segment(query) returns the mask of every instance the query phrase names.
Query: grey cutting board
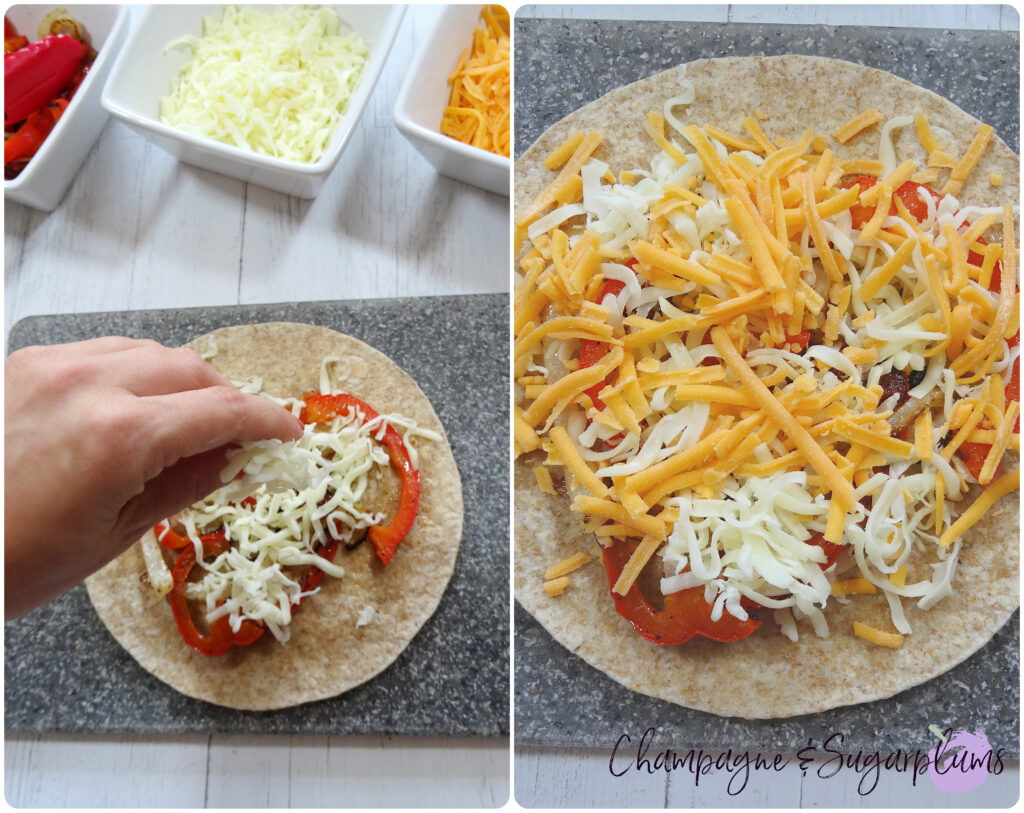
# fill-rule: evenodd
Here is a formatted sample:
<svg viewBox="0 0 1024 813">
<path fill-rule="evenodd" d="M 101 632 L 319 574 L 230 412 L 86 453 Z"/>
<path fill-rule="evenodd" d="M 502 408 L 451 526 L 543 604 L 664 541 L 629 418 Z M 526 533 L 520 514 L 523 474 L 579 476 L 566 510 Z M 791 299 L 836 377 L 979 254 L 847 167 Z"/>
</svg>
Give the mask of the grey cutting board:
<svg viewBox="0 0 1024 813">
<path fill-rule="evenodd" d="M 187 698 L 148 674 L 115 642 L 93 610 L 83 585 L 5 627 L 5 720 L 7 732 L 276 733 L 319 734 L 492 735 L 508 733 L 509 649 L 508 614 L 508 349 L 508 298 L 505 294 L 476 296 L 305 303 L 31 317 L 16 323 L 9 337 L 10 351 L 31 344 L 64 342 L 111 334 L 151 338 L 174 346 L 221 326 L 272 321 L 293 321 L 320 325 L 352 335 L 383 351 L 414 377 L 433 404 L 449 436 L 463 484 L 465 508 L 463 537 L 453 577 L 438 609 L 394 664 L 373 680 L 339 697 L 275 712 L 239 712 Z"/>
<path fill-rule="evenodd" d="M 516 745 L 585 746 L 611 750 L 621 734 L 630 734 L 634 745 L 650 725 L 657 731 L 652 754 L 665 747 L 795 752 L 812 740 L 817 747 L 832 733 L 843 734 L 843 752 L 930 749 L 938 742 L 927 726 L 984 731 L 994 748 L 1005 748 L 1004 755 L 1019 756 L 1019 612 L 979 653 L 941 677 L 884 701 L 779 721 L 748 721 L 713 716 L 630 692 L 561 647 L 517 603 L 516 608 L 515 699 Z M 562 117 L 614 88 L 701 57 L 801 54 L 834 57 L 886 70 L 945 96 L 979 119 L 988 122 L 1016 152 L 1019 142 L 1019 37 L 1017 33 L 823 26 L 533 19 L 520 16 L 515 20 L 515 123 L 517 156 Z"/>
<path fill-rule="evenodd" d="M 1019 35 L 1015 32 L 885 28 L 846 26 L 539 19 L 524 18 L 522 9 L 515 21 L 515 155 L 520 156 L 545 130 L 566 115 L 615 88 L 698 58 L 800 54 L 836 58 L 885 70 L 944 96 L 981 121 L 988 122 L 1014 151 L 1019 152 Z M 922 6 L 922 15 L 926 17 L 928 6 Z"/>
</svg>

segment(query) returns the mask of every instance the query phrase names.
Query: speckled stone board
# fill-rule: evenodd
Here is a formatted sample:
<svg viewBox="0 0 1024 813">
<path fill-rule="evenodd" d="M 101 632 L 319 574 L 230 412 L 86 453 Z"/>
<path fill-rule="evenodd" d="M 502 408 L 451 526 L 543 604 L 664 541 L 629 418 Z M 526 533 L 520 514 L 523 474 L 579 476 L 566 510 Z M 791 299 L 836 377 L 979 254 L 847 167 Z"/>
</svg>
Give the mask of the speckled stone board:
<svg viewBox="0 0 1024 813">
<path fill-rule="evenodd" d="M 520 156 L 545 130 L 563 117 L 613 89 L 698 58 L 799 54 L 837 58 L 887 71 L 941 95 L 980 120 L 990 124 L 1013 151 L 1019 153 L 1019 35 L 1013 32 L 753 24 L 590 20 L 563 20 L 523 18 L 521 10 L 514 23 L 515 125 L 515 156 Z"/>
<path fill-rule="evenodd" d="M 92 608 L 83 585 L 5 627 L 5 723 L 7 732 L 272 733 L 321 734 L 492 735 L 508 734 L 508 474 L 507 451 L 508 400 L 508 297 L 504 295 L 307 303 L 33 317 L 20 321 L 9 334 L 10 351 L 31 344 L 64 342 L 111 334 L 154 339 L 174 346 L 223 326 L 273 321 L 303 322 L 331 328 L 358 338 L 387 354 L 419 383 L 446 428 L 463 483 L 465 510 L 463 537 L 454 574 L 437 610 L 397 660 L 379 676 L 340 697 L 275 712 L 239 712 L 184 697 L 143 670 L 112 638 Z"/>
<path fill-rule="evenodd" d="M 516 608 L 515 703 L 517 745 L 582 746 L 611 750 L 621 735 L 628 734 L 635 745 L 648 728 L 655 728 L 653 754 L 669 747 L 794 752 L 811 742 L 818 750 L 831 734 L 843 735 L 832 746 L 846 753 L 928 750 L 938 742 L 928 727 L 983 731 L 993 746 L 1016 758 L 1019 754 L 1019 612 L 975 655 L 940 677 L 882 701 L 783 720 L 751 721 L 713 716 L 631 692 L 566 650 L 517 604 Z M 982 121 L 988 122 L 1014 151 L 1019 151 L 1019 35 L 1007 32 L 715 23 L 537 19 L 521 16 L 515 20 L 515 153 L 520 156 L 546 129 L 571 112 L 618 87 L 697 58 L 735 56 L 798 54 L 834 57 L 885 70 L 943 95 Z"/>
<path fill-rule="evenodd" d="M 905 752 L 933 750 L 937 741 L 928 726 L 984 732 L 993 749 L 1003 748 L 1005 757 L 1019 758 L 1019 611 L 979 652 L 944 675 L 885 700 L 780 720 L 748 720 L 722 717 L 682 707 L 630 691 L 562 647 L 517 603 L 515 610 L 515 708 L 516 745 L 583 746 L 610 751 L 623 734 L 631 736 L 634 749 L 648 727 L 655 729 L 651 757 L 669 747 L 681 752 L 690 749 L 795 753 L 810 743 L 822 754 L 824 741 L 838 733 L 830 747 L 844 753 Z"/>
</svg>

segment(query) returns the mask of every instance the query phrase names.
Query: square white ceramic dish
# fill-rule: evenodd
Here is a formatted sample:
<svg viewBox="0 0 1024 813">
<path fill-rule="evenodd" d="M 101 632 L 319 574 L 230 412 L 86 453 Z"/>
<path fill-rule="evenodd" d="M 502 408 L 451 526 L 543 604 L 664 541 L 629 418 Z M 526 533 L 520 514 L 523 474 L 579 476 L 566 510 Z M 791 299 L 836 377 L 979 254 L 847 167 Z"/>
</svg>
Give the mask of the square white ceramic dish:
<svg viewBox="0 0 1024 813">
<path fill-rule="evenodd" d="M 52 211 L 61 201 L 109 118 L 101 103 L 101 90 L 128 29 L 128 9 L 122 6 L 112 5 L 72 5 L 71 14 L 84 25 L 98 56 L 61 118 L 36 154 L 17 178 L 5 181 L 4 198 L 45 211 Z M 16 5 L 7 10 L 6 15 L 18 30 L 32 41 L 37 40 L 37 29 L 43 17 L 59 5 L 55 3 L 50 5 Z"/>
<path fill-rule="evenodd" d="M 445 8 L 432 31 L 422 44 L 404 81 L 395 105 L 394 116 L 396 126 L 420 153 L 442 174 L 505 196 L 509 195 L 511 163 L 509 159 L 459 142 L 440 133 L 439 128 L 444 109 L 450 96 L 447 80 L 462 51 L 471 45 L 474 30 L 479 24 L 481 5 L 453 5 Z"/>
<path fill-rule="evenodd" d="M 183 162 L 300 198 L 314 198 L 323 186 L 348 142 L 371 95 L 385 63 L 405 11 L 405 6 L 373 5 L 334 5 L 341 21 L 359 34 L 369 46 L 370 55 L 353 94 L 322 158 L 314 163 L 303 163 L 262 155 L 204 137 L 186 133 L 159 121 L 159 102 L 190 55 L 182 49 L 164 53 L 166 44 L 186 34 L 200 35 L 204 15 L 222 16 L 223 5 L 150 6 L 135 26 L 114 66 L 102 96 L 103 106 L 112 114 Z"/>
</svg>

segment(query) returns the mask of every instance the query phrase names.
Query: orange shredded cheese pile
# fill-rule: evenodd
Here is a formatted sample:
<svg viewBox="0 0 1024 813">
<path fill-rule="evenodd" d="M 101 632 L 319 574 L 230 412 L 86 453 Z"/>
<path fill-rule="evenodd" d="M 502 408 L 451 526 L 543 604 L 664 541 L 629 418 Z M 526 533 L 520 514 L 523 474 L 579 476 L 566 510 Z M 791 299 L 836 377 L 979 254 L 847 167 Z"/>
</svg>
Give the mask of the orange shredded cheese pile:
<svg viewBox="0 0 1024 813">
<path fill-rule="evenodd" d="M 481 15 L 485 26 L 474 30 L 472 47 L 461 54 L 458 62 L 448 81 L 451 91 L 450 99 L 443 113 L 440 129 L 443 134 L 469 145 L 506 157 L 510 157 L 510 92 L 511 88 L 509 18 L 504 8 L 497 5 L 484 6 Z"/>
</svg>

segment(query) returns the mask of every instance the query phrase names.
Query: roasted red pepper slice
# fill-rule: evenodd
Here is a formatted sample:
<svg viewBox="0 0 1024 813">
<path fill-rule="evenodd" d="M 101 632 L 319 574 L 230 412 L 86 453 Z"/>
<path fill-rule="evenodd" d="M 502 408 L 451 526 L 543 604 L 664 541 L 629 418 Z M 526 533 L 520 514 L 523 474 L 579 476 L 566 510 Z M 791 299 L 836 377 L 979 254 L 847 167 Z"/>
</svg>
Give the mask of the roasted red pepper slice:
<svg viewBox="0 0 1024 813">
<path fill-rule="evenodd" d="M 1018 356 L 1014 361 L 1014 366 L 1009 380 L 1006 384 L 1004 389 L 1005 399 L 1020 402 L 1019 391 L 1019 377 L 1020 357 Z M 1019 422 L 1017 427 L 1014 432 L 1019 432 Z"/>
<path fill-rule="evenodd" d="M 210 634 L 204 635 L 196 627 L 184 597 L 187 579 L 195 562 L 195 550 L 187 536 L 176 533 L 171 527 L 160 539 L 168 548 L 182 550 L 171 573 L 176 585 L 167 597 L 183 638 L 188 645 L 205 655 L 215 656 L 223 654 L 234 647 L 247 645 L 258 639 L 265 629 L 263 625 L 247 619 L 243 621 L 238 633 L 232 632 L 226 616 L 218 619 L 210 624 Z M 218 555 L 228 549 L 224 530 L 199 536 L 203 544 L 204 555 Z M 324 571 L 312 564 L 299 579 L 300 592 L 307 593 L 315 588 L 323 577 Z M 333 538 L 327 545 L 317 545 L 316 552 L 329 561 L 333 561 L 340 542 Z M 302 596 L 292 604 L 293 610 L 297 610 L 306 596 Z M 159 539 L 164 527 L 162 523 L 153 528 Z"/>
<path fill-rule="evenodd" d="M 5 55 L 23 47 L 29 43 L 27 37 L 20 35 L 14 25 L 5 16 L 4 21 L 4 31 Z"/>
<path fill-rule="evenodd" d="M 924 190 L 937 203 L 943 196 L 926 186 L 913 181 L 906 181 L 895 191 L 894 195 L 899 198 L 907 210 L 919 223 L 928 218 L 928 205 L 921 196 L 919 191 Z M 896 205 L 894 200 L 890 209 L 891 214 L 897 212 Z"/>
<path fill-rule="evenodd" d="M 712 606 L 704 600 L 704 587 L 695 587 L 664 596 L 665 610 L 659 610 L 649 603 L 636 583 L 624 597 L 612 592 L 617 612 L 630 623 L 641 636 L 650 641 L 664 645 L 682 644 L 698 635 L 720 642 L 732 642 L 746 637 L 759 627 L 760 622 L 752 618 L 741 622 L 725 610 L 718 621 L 711 621 Z M 614 586 L 631 555 L 630 546 L 623 539 L 615 539 L 611 545 L 603 548 L 603 560 L 610 588 Z"/>
<path fill-rule="evenodd" d="M 810 332 L 808 329 L 797 334 L 786 337 L 785 344 L 797 344 L 801 352 L 808 346 L 810 338 Z"/>
<path fill-rule="evenodd" d="M 583 369 L 594 365 L 609 352 L 609 344 L 588 339 L 583 339 L 581 343 L 579 368 Z M 600 304 L 608 294 L 618 295 L 626 285 L 619 280 L 606 280 L 598 292 L 595 301 Z M 583 391 L 591 398 L 597 410 L 605 409 L 605 403 L 598 397 L 598 393 L 604 388 L 606 382 L 602 381 Z"/>
<path fill-rule="evenodd" d="M 898 396 L 896 404 L 893 408 L 894 412 L 910 399 L 909 393 L 910 387 L 908 376 L 898 369 L 880 376 L 879 383 L 883 390 L 882 394 L 880 398 L 880 402 L 885 402 L 894 395 Z"/>
<path fill-rule="evenodd" d="M 935 192 L 928 187 L 912 181 L 907 181 L 894 192 L 894 196 L 898 197 L 911 215 L 921 223 L 927 218 L 928 210 L 927 204 L 919 197 L 919 190 L 923 189 L 937 201 L 941 199 L 941 195 Z M 860 229 L 868 222 L 875 212 L 875 206 L 865 206 L 856 202 L 850 209 L 853 228 Z M 855 185 L 859 186 L 861 193 L 877 184 L 877 179 L 869 176 L 856 176 L 845 180 L 840 184 L 844 188 L 850 188 Z M 899 214 L 894 201 L 890 205 L 889 214 L 894 215 Z"/>
<path fill-rule="evenodd" d="M 248 619 L 243 620 L 238 632 L 232 631 L 227 615 L 211 621 L 209 633 L 204 634 L 196 626 L 185 597 L 188 577 L 196 562 L 195 549 L 191 544 L 182 548 L 172 571 L 174 586 L 167 597 L 180 633 L 187 645 L 206 656 L 221 656 L 235 647 L 251 644 L 261 636 L 265 630 L 263 626 Z M 222 531 L 204 536 L 203 555 L 218 555 L 226 550 L 229 545 Z"/>
<path fill-rule="evenodd" d="M 911 215 L 920 222 L 926 219 L 928 206 L 920 196 L 920 190 L 924 189 L 937 202 L 942 196 L 928 187 L 908 180 L 898 188 L 893 195 L 898 196 Z M 958 450 L 958 455 L 977 480 L 984 462 L 990 448 L 990 444 L 964 442 Z M 861 228 L 872 216 L 875 209 L 857 204 L 850 208 L 853 228 Z M 1006 386 L 1006 399 L 1019 401 L 1019 358 L 1015 364 L 1010 380 Z M 858 184 L 862 192 L 877 183 L 877 179 L 867 176 L 858 176 L 843 181 L 841 185 L 846 189 Z M 1002 264 L 997 260 L 989 284 L 989 290 L 996 292 L 1000 291 Z M 984 258 L 976 252 L 969 252 L 967 259 L 970 264 L 981 267 Z M 1011 347 L 1019 344 L 1019 331 L 1007 342 Z M 890 208 L 890 214 L 898 214 L 894 201 Z M 985 240 L 979 237 L 978 242 L 984 246 Z M 1019 416 L 1015 430 L 1019 432 Z"/>
<path fill-rule="evenodd" d="M 866 206 L 856 201 L 849 209 L 852 221 L 852 228 L 860 230 L 869 221 L 874 212 L 874 208 L 870 206 Z M 875 185 L 877 183 L 877 179 L 867 176 L 856 176 L 842 181 L 841 186 L 845 188 L 859 187 L 861 193 Z"/>
<path fill-rule="evenodd" d="M 585 339 L 581 341 L 580 362 L 580 370 L 594 365 L 610 351 L 608 343 Z M 608 279 L 603 283 L 594 300 L 600 305 L 608 294 L 616 296 L 624 289 L 625 283 L 618 280 Z M 604 402 L 598 397 L 598 393 L 604 388 L 606 382 L 602 381 L 585 390 L 584 390 L 598 410 L 603 410 L 605 406 Z M 622 263 L 633 271 L 638 261 L 635 257 Z"/>
<path fill-rule="evenodd" d="M 991 444 L 970 442 L 965 442 L 957 449 L 957 454 L 976 480 L 979 479 L 985 460 L 991 448 Z M 1019 356 L 1014 362 L 1014 366 L 1009 380 L 1005 386 L 1005 397 L 1007 401 L 1019 401 Z M 1018 415 L 1013 432 L 1019 433 L 1020 423 L 1020 418 Z M 999 473 L 999 466 L 997 465 L 993 478 Z"/>
<path fill-rule="evenodd" d="M 928 214 L 928 206 L 919 194 L 922 189 L 938 203 L 942 196 L 927 186 L 911 181 L 906 181 L 894 193 L 894 197 L 899 197 L 906 209 L 919 223 L 924 221 Z M 860 229 L 870 220 L 875 208 L 857 203 L 850 208 L 853 228 Z M 845 189 L 858 184 L 862 192 L 876 184 L 878 179 L 868 176 L 857 176 L 845 180 L 840 184 Z M 993 269 L 988 289 L 998 293 L 1000 288 L 1001 262 L 997 261 Z M 968 263 L 975 266 L 981 266 L 984 258 L 976 252 L 970 251 L 967 258 Z M 898 211 L 894 200 L 889 209 L 890 215 L 897 215 Z M 984 238 L 979 238 L 978 243 L 985 245 Z"/>
<path fill-rule="evenodd" d="M 62 115 L 67 106 L 67 100 L 57 99 L 36 112 L 32 113 L 10 137 L 5 139 L 5 167 L 18 162 L 27 161 L 37 152 Z"/>
<path fill-rule="evenodd" d="M 807 540 L 807 544 L 820 546 L 826 555 L 826 562 L 819 565 L 824 572 L 837 561 L 845 546 L 832 543 L 825 540 L 823 534 L 819 532 L 815 534 Z"/>
<path fill-rule="evenodd" d="M 388 426 L 383 437 L 383 442 L 388 450 L 392 465 L 400 478 L 401 490 L 398 510 L 389 525 L 370 527 L 368 534 L 382 563 L 386 566 L 411 528 L 418 512 L 420 490 L 419 471 L 413 467 L 408 451 L 402 438 L 392 427 Z M 364 424 L 379 417 L 377 412 L 364 402 L 354 396 L 347 394 L 326 395 L 313 392 L 303 395 L 305 405 L 299 418 L 305 423 L 324 423 L 338 416 L 362 414 L 362 420 Z"/>
<path fill-rule="evenodd" d="M 4 60 L 5 76 L 5 128 L 25 119 L 55 98 L 74 76 L 88 48 L 80 41 L 64 34 L 52 34 L 6 55 Z"/>
<path fill-rule="evenodd" d="M 957 449 L 957 454 L 976 480 L 980 477 L 980 474 L 989 451 L 992 445 L 985 443 L 965 442 Z"/>
<path fill-rule="evenodd" d="M 324 571 L 312 564 L 306 571 L 300 579 L 300 590 L 305 593 L 315 588 L 324 576 Z M 332 562 L 339 546 L 339 541 L 332 538 L 327 545 L 319 545 L 315 548 L 316 554 Z M 303 596 L 292 604 L 293 609 L 297 609 L 301 604 L 305 597 Z"/>
<path fill-rule="evenodd" d="M 192 544 L 187 535 L 177 533 L 172 527 L 167 527 L 162 523 L 158 523 L 153 529 L 159 541 L 170 550 L 180 550 Z M 200 535 L 200 541 L 204 544 L 204 551 L 208 545 L 219 545 L 219 540 L 225 540 L 225 533 L 221 530 L 212 533 Z"/>
</svg>

